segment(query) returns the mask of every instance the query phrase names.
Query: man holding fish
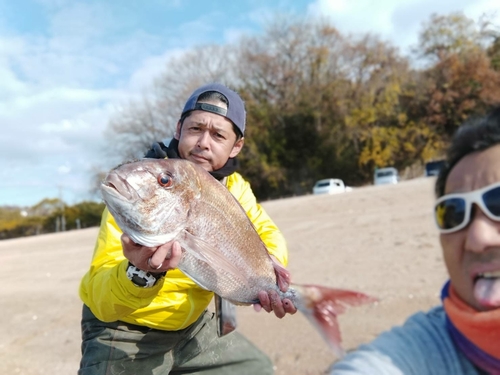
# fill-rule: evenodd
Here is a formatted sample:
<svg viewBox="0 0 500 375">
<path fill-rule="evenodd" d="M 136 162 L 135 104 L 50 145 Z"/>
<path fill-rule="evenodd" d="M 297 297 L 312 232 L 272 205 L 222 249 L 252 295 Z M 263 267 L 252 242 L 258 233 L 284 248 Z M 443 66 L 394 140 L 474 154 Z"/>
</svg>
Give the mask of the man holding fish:
<svg viewBox="0 0 500 375">
<path fill-rule="evenodd" d="M 133 238 L 123 233 L 112 214 L 105 209 L 90 269 L 83 278 L 80 287 L 80 295 L 84 303 L 82 318 L 82 357 L 79 375 L 114 374 L 166 374 L 170 373 L 239 374 L 273 374 L 273 367 L 270 359 L 236 331 L 225 336 L 224 327 L 218 327 L 214 315 L 206 310 L 214 293 L 201 287 L 178 269 L 183 250 L 178 241 L 167 237 L 157 238 L 151 242 L 138 235 Z M 287 290 L 290 278 L 284 267 L 287 263 L 287 250 L 284 238 L 274 223 L 258 203 L 248 183 L 236 172 L 238 164 L 235 158 L 243 147 L 246 116 L 243 101 L 235 92 L 220 84 L 209 84 L 195 90 L 184 106 L 174 137 L 168 146 L 156 143 L 146 156 L 150 158 L 178 158 L 187 160 L 203 168 L 229 190 L 242 206 L 276 265 L 281 292 Z M 273 312 L 279 318 L 296 313 L 296 308 L 289 298 L 282 298 L 275 290 L 262 290 L 254 304 L 255 309 Z M 232 264 L 222 262 L 221 269 L 238 276 Z M 158 179 L 158 183 L 167 187 L 171 176 L 165 175 Z M 208 248 L 206 254 L 212 254 Z"/>
</svg>

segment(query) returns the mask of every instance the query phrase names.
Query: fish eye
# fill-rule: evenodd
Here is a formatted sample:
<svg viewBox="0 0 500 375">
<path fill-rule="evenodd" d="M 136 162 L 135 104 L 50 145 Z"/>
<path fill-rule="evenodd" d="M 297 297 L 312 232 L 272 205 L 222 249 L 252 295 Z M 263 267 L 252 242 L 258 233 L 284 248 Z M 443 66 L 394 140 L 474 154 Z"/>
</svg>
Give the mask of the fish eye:
<svg viewBox="0 0 500 375">
<path fill-rule="evenodd" d="M 173 179 L 171 175 L 167 174 L 160 174 L 157 179 L 159 184 L 163 187 L 167 187 L 165 188 L 171 187 L 173 183 Z"/>
</svg>

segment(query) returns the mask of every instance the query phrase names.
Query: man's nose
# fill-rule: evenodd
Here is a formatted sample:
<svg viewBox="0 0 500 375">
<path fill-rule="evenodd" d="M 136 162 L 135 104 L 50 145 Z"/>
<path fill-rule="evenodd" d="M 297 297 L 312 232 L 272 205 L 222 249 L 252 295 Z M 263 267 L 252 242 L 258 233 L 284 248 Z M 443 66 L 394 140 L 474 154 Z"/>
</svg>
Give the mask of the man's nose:
<svg viewBox="0 0 500 375">
<path fill-rule="evenodd" d="M 208 131 L 203 131 L 200 135 L 198 141 L 198 147 L 205 149 L 209 149 L 210 135 Z"/>
<path fill-rule="evenodd" d="M 482 252 L 491 247 L 500 247 L 500 222 L 494 221 L 487 217 L 483 211 L 476 205 L 472 206 L 471 221 L 466 228 L 466 238 L 465 249 L 469 251 L 478 252 Z"/>
</svg>

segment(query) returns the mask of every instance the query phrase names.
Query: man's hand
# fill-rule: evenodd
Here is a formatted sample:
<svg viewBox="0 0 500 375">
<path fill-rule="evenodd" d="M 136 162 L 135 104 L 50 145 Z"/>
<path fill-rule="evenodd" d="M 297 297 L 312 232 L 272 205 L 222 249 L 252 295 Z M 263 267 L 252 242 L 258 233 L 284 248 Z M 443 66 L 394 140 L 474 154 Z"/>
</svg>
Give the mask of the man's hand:
<svg viewBox="0 0 500 375">
<path fill-rule="evenodd" d="M 281 319 L 287 314 L 295 314 L 297 310 L 292 301 L 286 298 L 282 300 L 281 299 L 276 291 L 273 290 L 268 292 L 264 291 L 259 292 L 258 296 L 259 298 L 260 304 L 253 304 L 255 310 L 259 311 L 263 309 L 269 313 L 273 311 L 276 316 Z"/>
<path fill-rule="evenodd" d="M 287 313 L 291 314 L 295 314 L 297 310 L 291 300 L 286 298 L 282 300 L 277 291 L 272 290 L 270 291 L 260 291 L 258 295 L 260 304 L 254 304 L 254 308 L 257 312 L 263 309 L 269 313 L 273 311 L 278 318 L 283 318 Z M 277 284 L 281 292 L 286 292 L 290 284 L 291 280 L 290 274 L 281 264 L 277 259 L 277 258 L 271 255 L 277 279 Z"/>
<path fill-rule="evenodd" d="M 122 234 L 121 239 L 124 255 L 133 265 L 142 270 L 154 273 L 161 273 L 178 267 L 182 254 L 181 247 L 177 241 L 172 241 L 157 247 L 147 247 L 137 244 L 131 240 L 131 238 L 125 234 Z"/>
</svg>

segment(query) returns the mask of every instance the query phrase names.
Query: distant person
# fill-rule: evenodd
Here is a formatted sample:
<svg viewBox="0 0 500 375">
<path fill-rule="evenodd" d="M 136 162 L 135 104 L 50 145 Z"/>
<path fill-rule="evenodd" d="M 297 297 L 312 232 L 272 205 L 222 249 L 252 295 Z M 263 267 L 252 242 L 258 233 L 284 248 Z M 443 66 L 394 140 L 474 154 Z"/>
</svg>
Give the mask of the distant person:
<svg viewBox="0 0 500 375">
<path fill-rule="evenodd" d="M 442 304 L 425 313 L 419 312 L 412 316 L 402 325 L 382 334 L 369 344 L 363 345 L 332 366 L 331 375 L 365 374 L 370 375 L 443 375 L 500 374 L 500 107 L 490 114 L 474 124 L 466 124 L 459 128 L 452 141 L 445 164 L 438 176 L 435 189 L 438 198 L 434 210 L 435 221 L 440 232 L 440 241 L 449 277 L 441 292 Z"/>
<path fill-rule="evenodd" d="M 176 268 L 180 260 L 182 250 L 176 241 L 154 248 L 148 248 L 135 243 L 119 229 L 114 219 L 106 208 L 103 216 L 90 268 L 81 281 L 80 296 L 84 303 L 82 318 L 82 358 L 78 375 L 208 374 L 221 375 L 228 374 L 273 374 L 273 366 L 269 358 L 236 331 L 218 338 L 216 320 L 207 308 L 213 297 L 213 293 L 202 288 Z M 150 158 L 180 158 L 189 160 L 201 166 L 228 188 L 245 210 L 271 255 L 283 265 L 287 264 L 287 248 L 282 234 L 257 201 L 249 185 L 237 171 L 238 164 L 235 158 L 243 147 L 246 116 L 243 100 L 235 92 L 220 84 L 209 84 L 196 89 L 187 101 L 177 124 L 175 135 L 167 146 L 156 142 L 146 156 Z M 261 305 L 255 305 L 257 310 L 262 308 L 280 318 L 297 310 L 289 299 L 281 300 L 276 292 L 261 291 L 259 295 Z"/>
</svg>

